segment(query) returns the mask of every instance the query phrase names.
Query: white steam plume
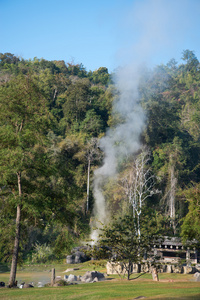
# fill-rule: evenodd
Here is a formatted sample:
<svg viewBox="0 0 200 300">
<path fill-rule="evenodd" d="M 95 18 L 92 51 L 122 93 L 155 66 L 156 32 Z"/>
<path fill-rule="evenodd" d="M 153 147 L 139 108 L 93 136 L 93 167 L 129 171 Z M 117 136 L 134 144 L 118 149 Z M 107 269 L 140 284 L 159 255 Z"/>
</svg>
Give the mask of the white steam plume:
<svg viewBox="0 0 200 300">
<path fill-rule="evenodd" d="M 119 92 L 119 95 L 114 103 L 113 110 L 123 118 L 123 123 L 114 128 L 110 128 L 105 135 L 100 141 L 100 147 L 104 152 L 105 156 L 103 166 L 96 170 L 94 176 L 94 191 L 95 203 L 94 212 L 96 219 L 96 224 L 98 228 L 97 222 L 104 223 L 104 225 L 109 217 L 109 213 L 106 209 L 106 203 L 101 189 L 104 181 L 115 175 L 119 159 L 132 154 L 139 150 L 140 146 L 140 141 L 139 143 L 140 136 L 144 128 L 145 116 L 138 99 L 138 88 L 140 69 L 136 64 L 134 68 L 125 67 L 116 73 L 115 78 L 115 82 Z M 92 233 L 92 239 L 96 240 L 98 236 L 98 230 L 94 230 Z"/>
<path fill-rule="evenodd" d="M 194 31 L 194 27 L 200 7 L 200 2 L 193 0 L 142 0 L 140 1 L 133 1 L 133 6 L 129 8 L 125 16 L 121 18 L 117 34 L 121 45 L 123 45 L 117 55 L 117 59 L 124 67 L 118 70 L 114 79 L 116 86 L 119 91 L 119 97 L 114 103 L 113 111 L 120 113 L 124 120 L 123 124 L 120 124 L 114 128 L 107 131 L 106 136 L 101 139 L 100 146 L 105 154 L 104 162 L 102 167 L 96 170 L 94 178 L 94 191 L 95 203 L 94 212 L 96 219 L 103 223 L 110 217 L 106 209 L 106 204 L 102 192 L 102 186 L 104 181 L 116 174 L 118 159 L 125 155 L 130 155 L 136 152 L 140 147 L 139 139 L 145 124 L 145 116 L 138 99 L 138 84 L 142 73 L 141 66 L 146 62 L 152 66 L 152 63 L 158 63 L 158 59 L 162 55 L 172 58 L 174 54 L 180 55 L 182 50 L 190 49 L 186 42 Z M 98 237 L 98 231 L 92 231 L 92 237 L 96 241 Z M 192 18 L 188 13 L 193 5 Z M 180 45 L 185 48 L 180 49 Z"/>
</svg>

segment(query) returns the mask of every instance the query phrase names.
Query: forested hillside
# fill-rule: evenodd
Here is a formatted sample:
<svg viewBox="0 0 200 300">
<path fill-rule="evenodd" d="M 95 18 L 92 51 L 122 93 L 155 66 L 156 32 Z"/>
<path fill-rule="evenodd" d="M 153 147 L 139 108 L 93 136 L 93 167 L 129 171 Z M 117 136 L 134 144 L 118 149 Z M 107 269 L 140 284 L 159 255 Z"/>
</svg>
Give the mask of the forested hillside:
<svg viewBox="0 0 200 300">
<path fill-rule="evenodd" d="M 112 103 L 118 95 L 117 90 L 107 69 L 103 66 L 97 70 L 87 72 L 82 65 L 42 59 L 25 60 L 9 53 L 0 54 L 0 228 L 0 262 L 11 261 L 14 242 L 19 244 L 19 259 L 42 262 L 48 259 L 62 259 L 72 247 L 89 236 L 94 202 L 92 187 L 93 170 L 102 164 L 103 154 L 98 147 L 98 141 L 105 133 L 107 128 L 124 121 L 112 113 Z M 148 157 L 144 167 L 152 174 L 154 191 L 150 192 L 144 203 L 141 216 L 145 227 L 165 235 L 181 235 L 184 240 L 200 237 L 200 76 L 199 62 L 192 51 L 184 50 L 182 58 L 182 64 L 178 65 L 173 59 L 166 65 L 161 65 L 151 70 L 146 70 L 140 82 L 139 89 L 140 100 L 146 116 L 146 126 L 141 139 L 141 145 L 147 149 Z M 121 163 L 118 179 L 105 182 L 104 193 L 107 205 L 111 213 L 120 216 L 130 209 L 127 195 L 124 191 L 127 175 L 137 157 L 137 155 Z M 90 176 L 90 186 L 88 181 Z"/>
</svg>

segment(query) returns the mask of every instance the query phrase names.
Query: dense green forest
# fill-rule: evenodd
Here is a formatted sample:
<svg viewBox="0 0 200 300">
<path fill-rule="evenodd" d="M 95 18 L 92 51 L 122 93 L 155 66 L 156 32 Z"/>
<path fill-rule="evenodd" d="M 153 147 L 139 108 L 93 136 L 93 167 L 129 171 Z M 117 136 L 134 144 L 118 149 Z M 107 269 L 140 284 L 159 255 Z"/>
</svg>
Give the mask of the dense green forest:
<svg viewBox="0 0 200 300">
<path fill-rule="evenodd" d="M 97 142 L 105 133 L 108 127 L 115 126 L 119 120 L 112 112 L 112 104 L 118 94 L 111 75 L 106 67 L 102 67 L 97 70 L 87 72 L 83 65 L 35 58 L 31 60 L 26 60 L 9 53 L 0 54 L 0 256 L 0 262 L 11 262 L 13 247 L 17 235 L 19 244 L 19 261 L 45 262 L 46 259 L 63 259 L 71 248 L 89 236 L 94 202 L 92 187 L 93 171 L 102 164 L 103 154 L 98 147 Z M 145 201 L 142 212 L 143 225 L 150 230 L 171 236 L 181 236 L 184 240 L 200 237 L 200 64 L 193 51 L 185 50 L 182 55 L 182 63 L 178 65 L 173 58 L 167 65 L 160 65 L 151 70 L 146 71 L 139 84 L 139 92 L 140 100 L 146 116 L 146 124 L 140 143 L 147 148 L 149 157 L 145 167 L 153 173 L 157 193 L 153 193 Z M 121 180 L 110 180 L 103 186 L 107 206 L 112 215 L 120 216 L 124 213 L 127 201 L 119 182 Z M 123 178 L 130 168 L 133 157 L 119 169 L 119 178 Z M 88 166 L 90 166 L 90 194 L 87 190 Z"/>
</svg>

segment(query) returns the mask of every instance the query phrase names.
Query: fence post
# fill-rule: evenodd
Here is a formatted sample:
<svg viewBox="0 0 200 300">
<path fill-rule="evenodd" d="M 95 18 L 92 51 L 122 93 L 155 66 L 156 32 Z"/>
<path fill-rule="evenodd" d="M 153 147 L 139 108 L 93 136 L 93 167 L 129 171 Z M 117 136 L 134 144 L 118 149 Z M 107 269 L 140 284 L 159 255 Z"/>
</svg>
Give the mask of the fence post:
<svg viewBox="0 0 200 300">
<path fill-rule="evenodd" d="M 51 281 L 51 285 L 52 287 L 55 283 L 55 268 L 52 268 Z"/>
</svg>

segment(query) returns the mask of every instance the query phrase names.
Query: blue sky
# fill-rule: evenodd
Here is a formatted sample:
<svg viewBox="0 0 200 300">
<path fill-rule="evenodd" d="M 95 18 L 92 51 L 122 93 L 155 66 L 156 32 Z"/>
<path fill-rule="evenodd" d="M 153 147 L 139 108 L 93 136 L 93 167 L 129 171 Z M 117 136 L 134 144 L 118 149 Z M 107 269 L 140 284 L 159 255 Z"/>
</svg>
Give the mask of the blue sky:
<svg viewBox="0 0 200 300">
<path fill-rule="evenodd" d="M 122 64 L 128 64 L 134 60 L 148 63 L 150 65 L 166 63 L 173 57 L 179 62 L 183 49 L 193 50 L 200 61 L 200 0 L 100 0 L 33 0 L 0 0 L 0 53 L 10 52 L 25 59 L 42 58 L 49 60 L 63 60 L 67 62 L 82 63 L 87 71 L 97 69 L 101 67 L 107 67 L 110 72 Z"/>
</svg>

